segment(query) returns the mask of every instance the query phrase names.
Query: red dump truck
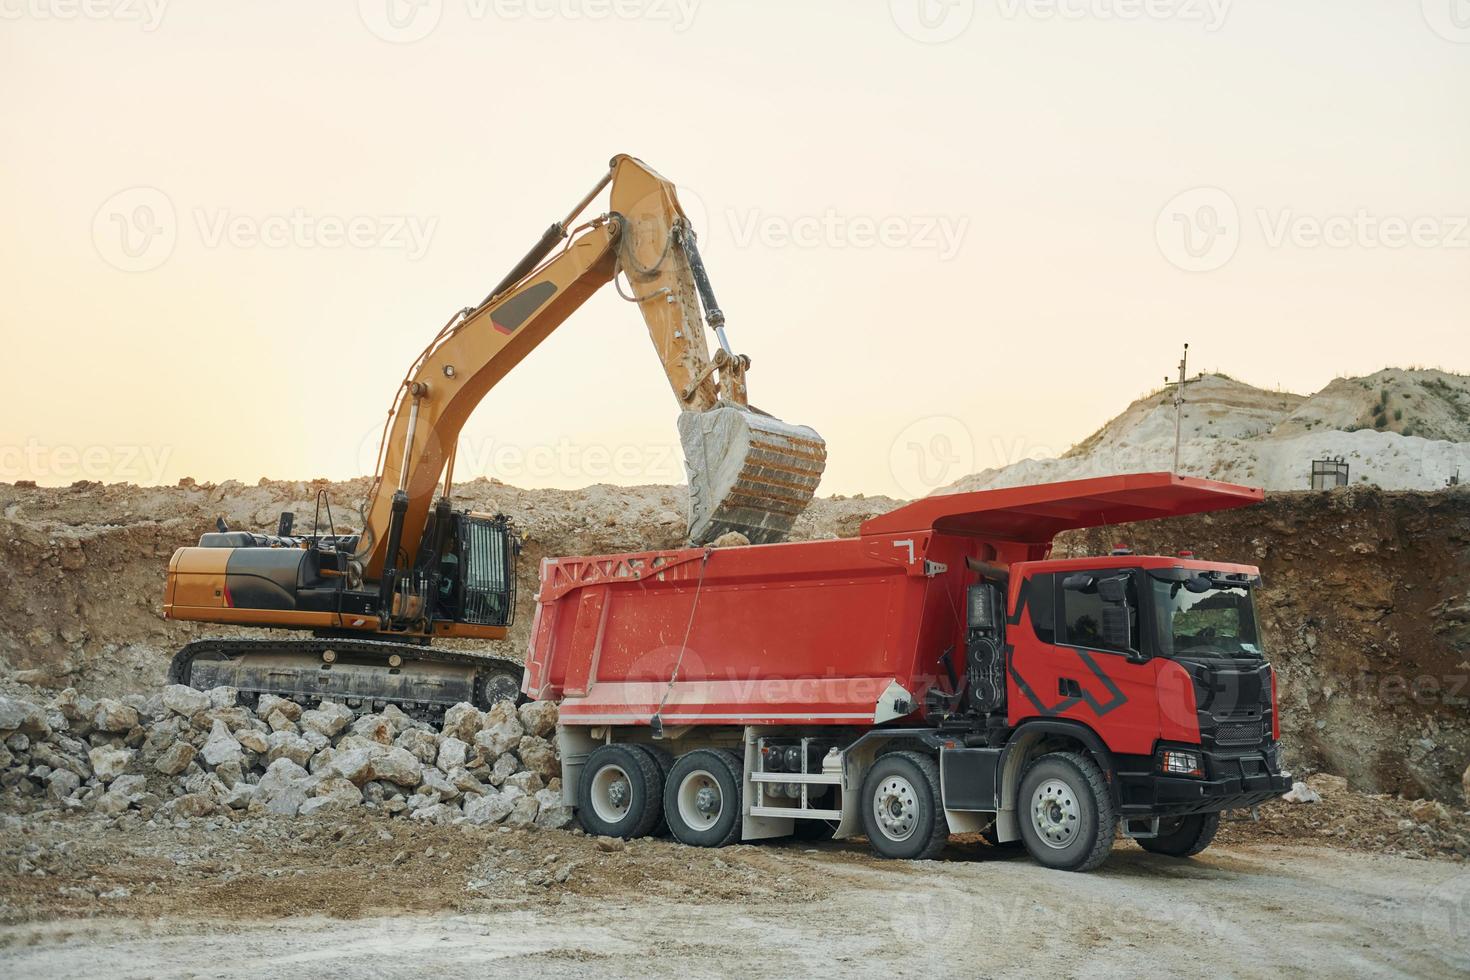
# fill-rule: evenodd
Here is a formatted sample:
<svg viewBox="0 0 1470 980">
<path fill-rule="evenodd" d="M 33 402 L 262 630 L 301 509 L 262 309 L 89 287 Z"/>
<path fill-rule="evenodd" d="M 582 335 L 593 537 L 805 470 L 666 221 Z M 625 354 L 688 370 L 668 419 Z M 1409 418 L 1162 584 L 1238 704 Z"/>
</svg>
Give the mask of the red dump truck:
<svg viewBox="0 0 1470 980">
<path fill-rule="evenodd" d="M 722 549 L 688 549 L 544 560 L 523 688 L 525 695 L 561 701 L 559 738 L 565 794 L 589 833 L 633 838 L 666 829 L 685 844 L 710 846 L 790 835 L 807 838 L 865 836 L 881 856 L 911 859 L 934 857 L 951 833 L 983 833 L 998 846 L 1020 841 L 1043 866 L 1091 870 L 1107 857 L 1119 827 L 1149 851 L 1183 858 L 1207 847 L 1224 811 L 1252 807 L 1289 789 L 1291 776 L 1281 769 L 1275 683 L 1255 615 L 1256 567 L 1177 556 L 1141 556 L 1122 548 L 1100 556 L 1050 560 L 1053 538 L 1061 531 L 1248 506 L 1263 499 L 1259 489 L 1155 473 L 930 497 L 868 520 L 855 538 Z"/>
</svg>

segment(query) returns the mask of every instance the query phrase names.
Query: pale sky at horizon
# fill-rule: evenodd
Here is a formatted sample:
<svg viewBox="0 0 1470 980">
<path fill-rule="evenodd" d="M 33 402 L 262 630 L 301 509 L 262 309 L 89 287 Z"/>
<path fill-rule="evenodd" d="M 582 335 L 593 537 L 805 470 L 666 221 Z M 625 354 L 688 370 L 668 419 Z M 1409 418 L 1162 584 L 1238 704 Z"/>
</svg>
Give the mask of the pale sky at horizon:
<svg viewBox="0 0 1470 980">
<path fill-rule="evenodd" d="M 1470 0 L 1236 0 L 751 0 L 266 0 L 230 7 L 158 0 L 0 0 L 0 124 L 5 132 L 0 317 L 12 382 L 0 423 L 0 480 L 161 482 L 359 475 L 402 371 L 454 310 L 474 303 L 597 179 L 614 152 L 634 153 L 681 186 L 736 348 L 752 357 L 751 402 L 827 438 L 830 462 L 821 493 L 915 493 L 906 445 L 942 441 L 969 470 L 1066 450 L 1171 373 L 1186 340 L 1194 367 L 1308 394 L 1340 376 L 1417 364 L 1470 373 Z M 540 486 L 681 481 L 673 400 L 635 309 L 603 290 L 489 396 L 466 432 L 458 475 Z"/>
</svg>

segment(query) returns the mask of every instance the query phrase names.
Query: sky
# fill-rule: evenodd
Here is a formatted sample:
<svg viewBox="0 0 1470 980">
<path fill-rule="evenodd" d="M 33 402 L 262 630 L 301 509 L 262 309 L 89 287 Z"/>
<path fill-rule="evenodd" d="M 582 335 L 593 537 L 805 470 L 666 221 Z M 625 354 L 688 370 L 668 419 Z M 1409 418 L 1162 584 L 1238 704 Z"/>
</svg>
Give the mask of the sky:
<svg viewBox="0 0 1470 980">
<path fill-rule="evenodd" d="M 455 309 L 476 303 L 538 237 L 598 180 L 614 152 L 634 153 L 676 183 L 697 230 L 733 347 L 751 357 L 751 402 L 828 440 L 824 493 L 916 495 L 985 467 L 1062 452 L 1171 374 L 1187 341 L 1193 367 L 1300 392 L 1392 365 L 1470 371 L 1470 0 L 589 0 L 263 0 L 231 5 L 142 0 L 0 0 L 0 154 L 0 314 L 9 392 L 0 419 L 0 480 L 137 482 L 344 478 L 371 470 L 378 429 L 404 369 Z M 457 473 L 532 487 L 682 481 L 673 400 L 637 312 L 605 288 L 490 394 L 464 433 Z"/>
</svg>

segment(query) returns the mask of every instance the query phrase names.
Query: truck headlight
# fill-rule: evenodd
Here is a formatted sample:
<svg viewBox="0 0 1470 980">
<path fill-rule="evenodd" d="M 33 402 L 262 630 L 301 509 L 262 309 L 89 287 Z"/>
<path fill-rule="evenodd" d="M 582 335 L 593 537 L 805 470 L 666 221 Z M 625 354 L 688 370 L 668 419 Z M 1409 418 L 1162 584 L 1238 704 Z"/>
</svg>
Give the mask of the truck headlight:
<svg viewBox="0 0 1470 980">
<path fill-rule="evenodd" d="M 1170 774 L 1200 777 L 1204 775 L 1200 762 L 1200 758 L 1198 752 L 1177 750 L 1165 750 L 1162 755 L 1161 766 L 1162 771 Z"/>
</svg>

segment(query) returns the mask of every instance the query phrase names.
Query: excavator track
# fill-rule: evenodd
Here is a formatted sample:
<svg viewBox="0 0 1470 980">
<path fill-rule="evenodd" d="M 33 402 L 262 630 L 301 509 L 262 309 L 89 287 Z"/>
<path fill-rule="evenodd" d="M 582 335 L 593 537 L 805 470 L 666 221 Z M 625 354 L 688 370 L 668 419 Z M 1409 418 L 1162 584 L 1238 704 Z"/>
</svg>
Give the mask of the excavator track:
<svg viewBox="0 0 1470 980">
<path fill-rule="evenodd" d="M 523 666 L 513 661 L 395 642 L 363 639 L 318 638 L 306 640 L 250 639 L 208 639 L 188 643 L 173 657 L 168 672 L 169 682 L 206 690 L 219 686 L 235 687 L 244 695 L 272 694 L 308 704 L 331 699 L 359 709 L 378 710 L 390 702 L 416 719 L 437 720 L 455 703 L 468 702 L 483 710 L 502 700 L 519 701 Z"/>
</svg>

